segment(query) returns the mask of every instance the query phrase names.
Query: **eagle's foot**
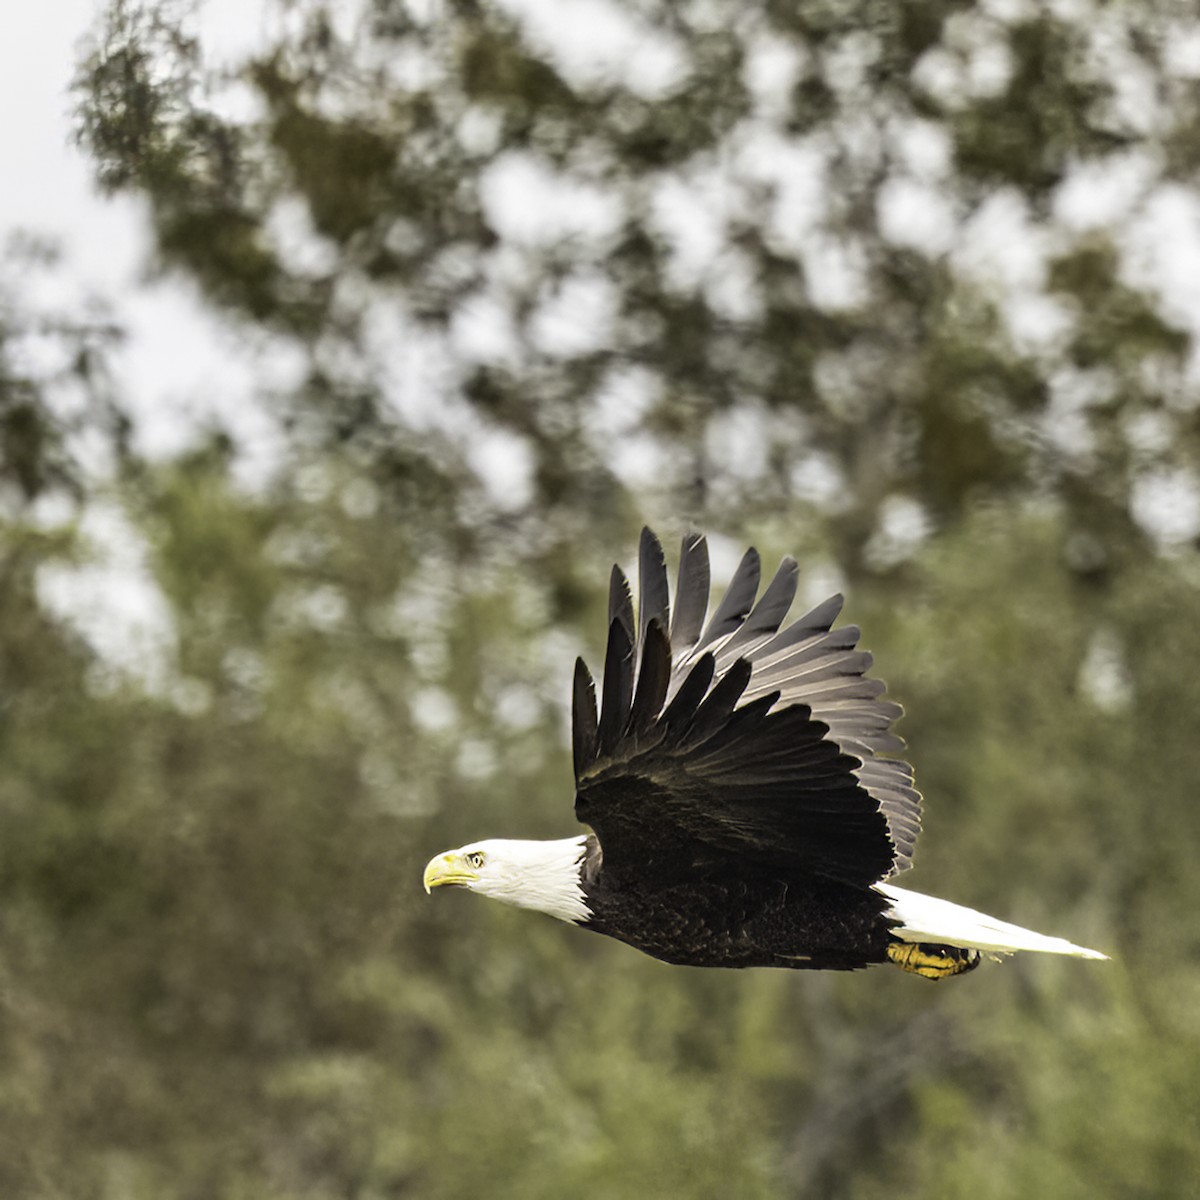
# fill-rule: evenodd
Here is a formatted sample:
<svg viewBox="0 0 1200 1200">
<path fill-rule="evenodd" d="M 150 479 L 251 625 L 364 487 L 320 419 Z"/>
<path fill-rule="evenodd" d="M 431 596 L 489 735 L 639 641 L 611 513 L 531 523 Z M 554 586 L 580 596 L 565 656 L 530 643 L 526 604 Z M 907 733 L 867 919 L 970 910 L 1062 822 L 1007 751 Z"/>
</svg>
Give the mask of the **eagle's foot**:
<svg viewBox="0 0 1200 1200">
<path fill-rule="evenodd" d="M 940 944 L 896 942 L 889 943 L 887 951 L 889 960 L 904 970 L 935 981 L 973 970 L 980 962 L 979 951 Z"/>
</svg>

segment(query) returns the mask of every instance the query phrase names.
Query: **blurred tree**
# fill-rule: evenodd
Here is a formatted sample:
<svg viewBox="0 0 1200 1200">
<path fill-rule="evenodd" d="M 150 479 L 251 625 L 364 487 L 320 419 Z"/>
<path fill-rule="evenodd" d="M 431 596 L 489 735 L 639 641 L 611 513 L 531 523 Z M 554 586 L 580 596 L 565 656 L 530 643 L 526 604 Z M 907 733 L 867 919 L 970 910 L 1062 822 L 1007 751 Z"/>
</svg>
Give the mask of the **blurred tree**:
<svg viewBox="0 0 1200 1200">
<path fill-rule="evenodd" d="M 548 833 L 570 829 L 568 769 L 557 702 L 570 654 L 543 636 L 537 594 L 519 573 L 501 568 L 459 589 L 450 559 L 440 577 L 412 553 L 409 530 L 362 490 L 360 476 L 310 468 L 254 499 L 229 488 L 227 448 L 219 445 L 138 475 L 129 509 L 149 539 L 152 567 L 176 613 L 179 660 L 161 693 L 123 681 L 37 603 L 37 568 L 60 552 L 43 534 L 8 523 L 1 668 L 8 684 L 0 768 L 3 999 L 0 1180 L 6 1195 L 333 1197 L 343 1195 L 639 1196 L 924 1195 L 947 1180 L 964 1194 L 1075 1196 L 1118 1178 L 1126 1195 L 1176 1194 L 1195 1173 L 1196 1058 L 1177 1051 L 1200 1034 L 1180 997 L 1197 986 L 1195 816 L 1189 797 L 1194 676 L 1173 666 L 1196 655 L 1195 588 L 1167 561 L 1098 595 L 1063 572 L 1057 520 L 979 515 L 910 564 L 904 605 L 889 580 L 864 588 L 855 605 L 897 690 L 914 708 L 908 728 L 934 817 L 918 883 L 1120 952 L 1113 965 L 1017 961 L 936 993 L 889 971 L 842 978 L 674 970 L 556 923 L 453 896 L 429 903 L 416 882 L 428 849 L 467 829 Z M 1090 628 L 1111 628 L 1130 658 L 1088 665 Z"/>
<path fill-rule="evenodd" d="M 52 241 L 14 234 L 0 250 L 0 487 L 4 492 L 0 503 L 17 507 L 47 496 L 78 499 L 83 492 L 87 467 L 115 466 L 128 456 L 128 420 L 115 395 L 106 367 L 107 354 L 120 339 L 120 329 L 95 301 L 81 303 L 72 308 L 50 305 L 39 298 L 40 284 L 57 269 L 59 251 Z"/>
<path fill-rule="evenodd" d="M 216 304 L 305 347 L 309 382 L 281 403 L 316 438 L 390 475 L 395 447 L 427 441 L 430 428 L 481 441 L 531 475 L 498 499 L 510 519 L 555 507 L 596 522 L 629 484 L 699 521 L 773 512 L 795 498 L 819 499 L 832 521 L 843 566 L 856 571 L 897 496 L 938 525 L 958 518 L 970 502 L 1039 493 L 1060 499 L 1099 553 L 1136 551 L 1165 480 L 1196 494 L 1197 433 L 1192 325 L 1144 266 L 1145 228 L 1163 206 L 1179 209 L 1196 168 L 1199 104 L 1192 59 L 1177 47 L 1196 35 L 1194 14 L 1170 0 L 1125 7 L 1091 1 L 1049 11 L 1011 4 L 597 4 L 572 15 L 531 3 L 281 4 L 271 33 L 246 61 L 211 66 L 197 23 L 173 7 L 115 3 L 79 79 L 82 138 L 107 189 L 136 191 L 151 203 L 162 265 L 193 277 Z"/>
<path fill-rule="evenodd" d="M 103 369 L 106 324 L 62 321 L 36 354 L 27 296 L 0 288 L 0 823 L 0 1191 L 5 1197 L 211 1198 L 678 1196 L 1183 1195 L 1200 1175 L 1196 906 L 1193 717 L 1196 709 L 1195 431 L 1190 328 L 1136 267 L 1143 221 L 1195 175 L 1197 102 L 1184 45 L 1195 15 L 1166 1 L 1033 10 L 1019 4 L 581 5 L 586 31 L 548 6 L 475 4 L 280 5 L 270 39 L 248 61 L 214 67 L 189 11 L 115 1 L 80 75 L 80 130 L 103 184 L 147 199 L 162 268 L 183 274 L 256 345 L 300 347 L 309 366 L 301 387 L 273 398 L 288 437 L 284 469 L 251 492 L 233 482 L 236 446 L 220 433 L 170 463 L 137 460 Z M 417 874 L 429 850 L 479 832 L 548 836 L 572 829 L 562 707 L 574 652 L 600 649 L 608 550 L 627 553 L 641 511 L 754 532 L 765 552 L 796 550 L 823 575 L 857 574 L 851 612 L 912 716 L 905 726 L 932 817 L 913 884 L 1118 953 L 1112 965 L 1015 961 L 934 991 L 893 971 L 838 977 L 676 971 L 553 923 L 453 896 L 427 904 Z M 46 579 L 88 556 L 85 523 L 46 515 L 53 491 L 119 504 L 174 623 L 160 671 L 131 678 L 46 602 Z"/>
</svg>

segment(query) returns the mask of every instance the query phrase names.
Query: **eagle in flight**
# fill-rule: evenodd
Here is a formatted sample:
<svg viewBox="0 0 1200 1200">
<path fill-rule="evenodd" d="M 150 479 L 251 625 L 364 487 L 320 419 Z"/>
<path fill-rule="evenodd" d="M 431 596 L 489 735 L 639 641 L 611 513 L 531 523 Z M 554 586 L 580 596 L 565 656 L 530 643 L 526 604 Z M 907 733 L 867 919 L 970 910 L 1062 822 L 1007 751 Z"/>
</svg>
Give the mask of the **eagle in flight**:
<svg viewBox="0 0 1200 1200">
<path fill-rule="evenodd" d="M 695 966 L 850 970 L 888 962 L 934 981 L 972 970 L 981 958 L 1025 950 L 1103 959 L 1096 951 L 1000 921 L 968 908 L 896 887 L 891 880 L 909 867 L 920 826 L 920 796 L 891 724 L 903 711 L 867 673 L 873 658 L 857 648 L 858 627 L 832 628 L 843 602 L 837 594 L 788 625 L 784 622 L 797 590 L 798 564 L 786 557 L 760 598 L 760 555 L 749 548 L 714 614 L 708 618 L 710 571 L 706 541 L 693 533 L 683 540 L 673 607 L 661 543 L 647 528 L 641 536 L 637 614 L 625 575 L 612 568 L 608 633 L 599 709 L 593 679 L 582 659 L 575 666 L 572 713 L 576 816 L 591 832 L 550 841 L 490 839 L 435 856 L 425 869 L 424 888 L 455 885 L 613 937 L 665 962 Z"/>
</svg>

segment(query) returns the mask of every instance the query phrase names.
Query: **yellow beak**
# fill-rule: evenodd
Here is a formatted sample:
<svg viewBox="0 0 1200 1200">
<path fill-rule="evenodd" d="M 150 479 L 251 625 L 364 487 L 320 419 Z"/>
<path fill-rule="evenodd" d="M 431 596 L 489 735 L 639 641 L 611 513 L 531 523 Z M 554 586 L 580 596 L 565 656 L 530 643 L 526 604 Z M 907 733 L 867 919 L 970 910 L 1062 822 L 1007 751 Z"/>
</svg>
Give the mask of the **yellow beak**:
<svg viewBox="0 0 1200 1200">
<path fill-rule="evenodd" d="M 477 880 L 478 874 L 469 867 L 457 852 L 448 852 L 434 857 L 426 866 L 423 878 L 424 888 L 428 895 L 434 887 L 445 886 L 464 886 Z"/>
</svg>

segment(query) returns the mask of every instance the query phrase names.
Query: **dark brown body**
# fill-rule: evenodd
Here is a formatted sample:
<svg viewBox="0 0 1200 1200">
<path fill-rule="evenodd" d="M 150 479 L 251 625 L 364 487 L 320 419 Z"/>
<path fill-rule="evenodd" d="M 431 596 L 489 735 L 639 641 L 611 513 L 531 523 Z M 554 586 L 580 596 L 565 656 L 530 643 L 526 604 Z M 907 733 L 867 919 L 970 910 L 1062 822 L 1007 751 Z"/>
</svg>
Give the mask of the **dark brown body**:
<svg viewBox="0 0 1200 1200">
<path fill-rule="evenodd" d="M 667 963 L 708 967 L 781 967 L 795 969 L 854 969 L 887 961 L 892 922 L 883 915 L 888 901 L 875 891 L 806 876 L 758 873 L 751 879 L 715 869 L 674 882 L 657 882 L 651 877 L 623 878 L 618 889 L 606 886 L 604 872 L 583 888 L 593 915 L 582 927 L 610 936 Z"/>
</svg>

